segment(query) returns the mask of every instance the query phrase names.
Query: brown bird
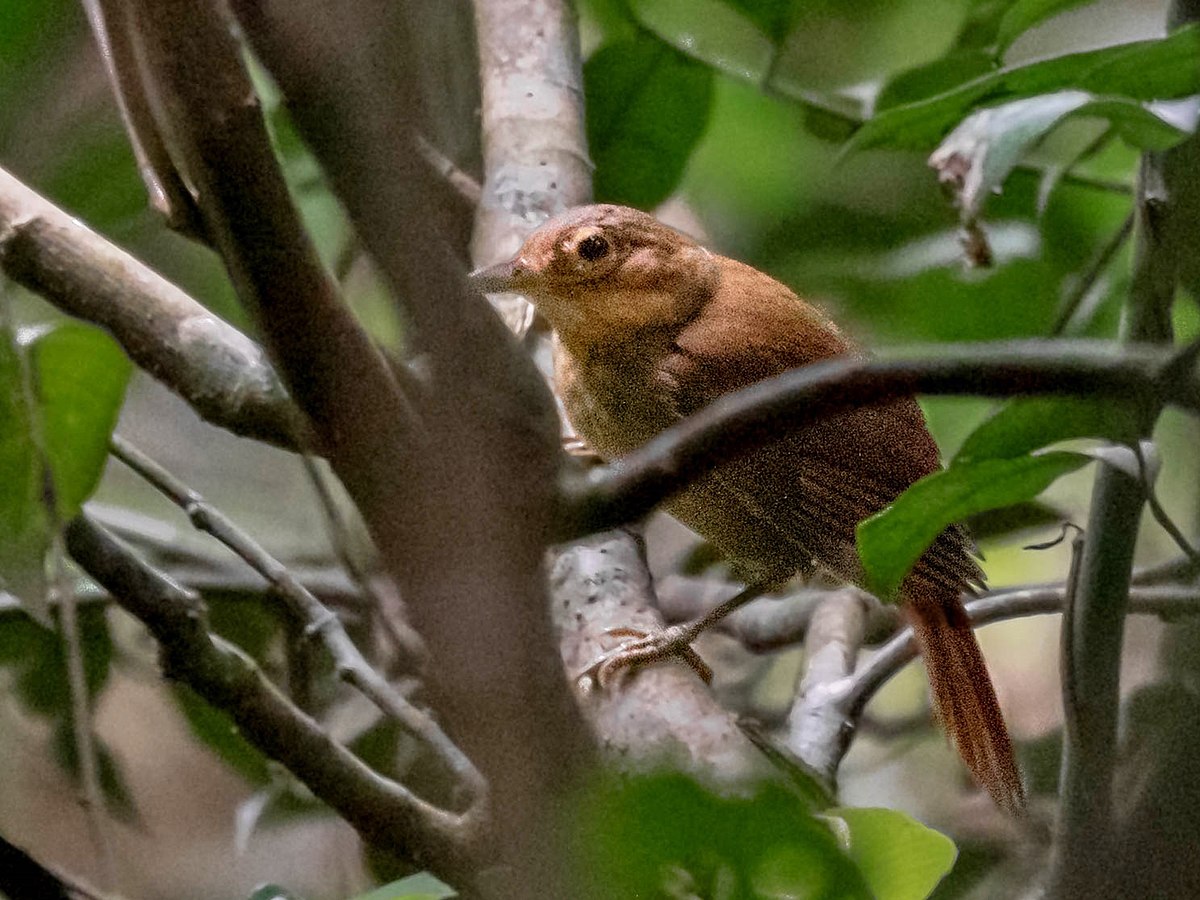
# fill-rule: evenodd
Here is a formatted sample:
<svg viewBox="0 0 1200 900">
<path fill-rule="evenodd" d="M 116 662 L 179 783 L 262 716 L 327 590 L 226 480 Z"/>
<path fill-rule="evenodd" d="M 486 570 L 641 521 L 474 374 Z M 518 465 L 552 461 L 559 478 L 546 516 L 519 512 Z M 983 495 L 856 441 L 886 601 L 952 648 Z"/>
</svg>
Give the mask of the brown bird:
<svg viewBox="0 0 1200 900">
<path fill-rule="evenodd" d="M 514 260 L 475 273 L 476 283 L 486 291 L 511 291 L 528 296 L 556 332 L 555 366 L 558 388 L 572 424 L 598 454 L 607 459 L 620 457 L 720 396 L 792 368 L 859 351 L 824 314 L 762 271 L 713 253 L 643 212 L 610 204 L 574 208 L 533 231 Z M 885 507 L 917 480 L 940 469 L 939 452 L 915 400 L 907 399 L 841 414 L 785 434 L 759 450 L 718 467 L 669 501 L 668 511 L 722 550 L 751 587 L 720 608 L 720 614 L 793 576 L 820 568 L 854 584 L 864 582 L 855 544 L 855 525 Z M 925 553 L 901 587 L 901 600 L 925 660 L 936 712 L 969 770 L 1001 807 L 1016 813 L 1024 808 L 1023 789 L 1002 715 L 980 650 L 961 601 L 960 593 L 983 583 L 966 530 L 956 526 L 947 529 Z M 604 665 L 648 661 L 679 651 L 718 616 L 711 615 L 665 640 L 635 642 Z"/>
</svg>

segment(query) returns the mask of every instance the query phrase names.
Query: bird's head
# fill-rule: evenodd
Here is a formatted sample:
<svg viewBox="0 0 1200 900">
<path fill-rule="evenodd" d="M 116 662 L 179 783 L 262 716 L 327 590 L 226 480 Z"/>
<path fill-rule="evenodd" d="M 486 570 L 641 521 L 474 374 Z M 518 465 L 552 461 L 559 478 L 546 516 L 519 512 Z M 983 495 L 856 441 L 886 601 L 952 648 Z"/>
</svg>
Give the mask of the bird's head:
<svg viewBox="0 0 1200 900">
<path fill-rule="evenodd" d="M 592 205 L 573 209 L 544 223 L 529 236 L 514 259 L 472 273 L 472 281 L 484 292 L 511 292 L 524 295 L 533 302 L 566 344 L 584 347 L 611 344 L 635 337 L 639 332 L 682 324 L 691 318 L 715 289 L 719 276 L 718 259 L 689 238 L 640 211 L 616 205 Z"/>
</svg>

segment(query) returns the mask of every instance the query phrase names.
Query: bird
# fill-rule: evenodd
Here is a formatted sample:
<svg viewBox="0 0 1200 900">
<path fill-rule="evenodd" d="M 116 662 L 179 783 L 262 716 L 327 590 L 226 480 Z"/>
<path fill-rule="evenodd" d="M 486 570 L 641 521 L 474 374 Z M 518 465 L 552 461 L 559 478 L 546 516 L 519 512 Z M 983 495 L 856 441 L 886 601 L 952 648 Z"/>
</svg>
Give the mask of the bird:
<svg viewBox="0 0 1200 900">
<path fill-rule="evenodd" d="M 755 267 L 720 255 L 642 211 L 609 203 L 577 207 L 551 218 L 530 233 L 513 259 L 471 273 L 474 284 L 485 292 L 515 292 L 528 298 L 553 330 L 555 383 L 571 425 L 597 455 L 609 461 L 618 459 L 721 396 L 799 366 L 865 353 L 821 310 Z M 611 669 L 679 653 L 699 668 L 689 643 L 700 631 L 748 599 L 818 570 L 863 587 L 865 575 L 854 544 L 857 524 L 888 506 L 914 482 L 941 469 L 939 450 L 913 397 L 839 413 L 785 433 L 732 461 L 718 465 L 666 502 L 667 511 L 719 549 L 748 588 L 696 623 L 628 643 L 600 666 Z M 983 574 L 966 528 L 953 524 L 932 543 L 900 586 L 899 601 L 925 662 L 936 715 L 972 776 L 1002 809 L 1020 815 L 1026 802 L 1010 739 L 981 650 L 962 603 L 962 594 L 983 587 Z"/>
</svg>

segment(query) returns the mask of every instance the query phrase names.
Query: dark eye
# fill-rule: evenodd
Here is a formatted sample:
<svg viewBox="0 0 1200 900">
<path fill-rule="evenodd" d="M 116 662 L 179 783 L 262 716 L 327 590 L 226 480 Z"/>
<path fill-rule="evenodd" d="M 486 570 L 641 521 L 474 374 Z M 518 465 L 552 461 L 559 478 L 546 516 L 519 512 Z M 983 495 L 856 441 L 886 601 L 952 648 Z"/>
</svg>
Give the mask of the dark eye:
<svg viewBox="0 0 1200 900">
<path fill-rule="evenodd" d="M 610 248 L 607 239 L 597 234 L 586 237 L 579 242 L 576 249 L 579 256 L 588 261 L 594 261 L 604 257 L 608 253 Z"/>
</svg>

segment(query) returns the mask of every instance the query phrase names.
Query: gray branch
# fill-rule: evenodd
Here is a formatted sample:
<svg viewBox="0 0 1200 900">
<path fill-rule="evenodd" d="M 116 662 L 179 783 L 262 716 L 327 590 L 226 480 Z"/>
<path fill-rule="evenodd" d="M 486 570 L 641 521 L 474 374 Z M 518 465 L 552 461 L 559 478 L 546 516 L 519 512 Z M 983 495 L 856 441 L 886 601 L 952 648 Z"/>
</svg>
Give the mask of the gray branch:
<svg viewBox="0 0 1200 900">
<path fill-rule="evenodd" d="M 136 364 L 188 402 L 203 419 L 240 435 L 294 448 L 309 442 L 307 424 L 289 399 L 260 346 L 165 279 L 0 169 L 0 272 L 41 296 L 64 312 L 107 329 Z"/>
</svg>

